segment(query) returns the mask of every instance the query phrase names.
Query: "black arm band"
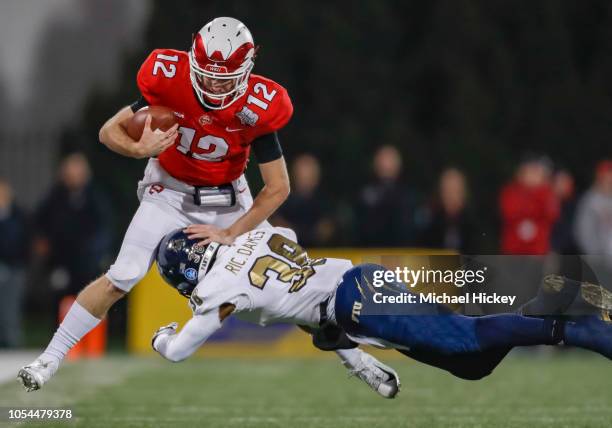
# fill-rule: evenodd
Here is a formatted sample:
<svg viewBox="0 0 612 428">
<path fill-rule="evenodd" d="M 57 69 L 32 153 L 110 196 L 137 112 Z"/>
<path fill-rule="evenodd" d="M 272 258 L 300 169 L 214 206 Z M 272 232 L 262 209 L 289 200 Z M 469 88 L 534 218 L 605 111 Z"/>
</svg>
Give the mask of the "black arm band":
<svg viewBox="0 0 612 428">
<path fill-rule="evenodd" d="M 272 133 L 261 136 L 255 139 L 252 143 L 253 152 L 256 160 L 260 164 L 270 162 L 281 158 L 283 155 L 278 137 L 277 132 L 272 132 Z"/>
<path fill-rule="evenodd" d="M 147 101 L 141 96 L 138 100 L 131 104 L 130 107 L 133 113 L 135 113 L 142 108 L 149 105 Z"/>
</svg>

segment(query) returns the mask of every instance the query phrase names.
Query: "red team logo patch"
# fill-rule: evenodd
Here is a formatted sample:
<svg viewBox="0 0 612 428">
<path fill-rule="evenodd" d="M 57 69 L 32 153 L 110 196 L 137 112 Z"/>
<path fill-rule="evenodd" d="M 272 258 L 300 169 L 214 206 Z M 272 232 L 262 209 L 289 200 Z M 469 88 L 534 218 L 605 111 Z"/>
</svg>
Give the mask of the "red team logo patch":
<svg viewBox="0 0 612 428">
<path fill-rule="evenodd" d="M 149 187 L 149 194 L 152 195 L 158 193 L 160 193 L 165 189 L 163 185 L 159 184 L 154 184 Z"/>
<path fill-rule="evenodd" d="M 199 124 L 202 126 L 208 125 L 212 123 L 212 117 L 207 114 L 203 114 L 199 119 Z"/>
</svg>

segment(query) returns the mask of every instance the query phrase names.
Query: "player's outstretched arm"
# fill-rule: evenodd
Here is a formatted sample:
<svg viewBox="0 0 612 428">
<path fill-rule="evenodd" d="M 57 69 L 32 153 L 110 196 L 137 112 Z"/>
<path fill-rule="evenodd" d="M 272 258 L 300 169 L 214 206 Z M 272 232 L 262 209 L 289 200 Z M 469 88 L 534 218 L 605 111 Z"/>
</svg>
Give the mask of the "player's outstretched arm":
<svg viewBox="0 0 612 428">
<path fill-rule="evenodd" d="M 185 325 L 181 331 L 177 334 L 176 330 L 178 323 L 172 323 L 157 330 L 152 339 L 152 348 L 165 358 L 173 362 L 178 362 L 184 360 L 195 352 L 198 348 L 204 344 L 206 340 L 220 328 L 223 320 L 233 312 L 236 306 L 229 304 L 224 304 L 218 311 L 210 311 L 204 314 L 194 315 Z"/>
<path fill-rule="evenodd" d="M 134 114 L 130 106 L 126 106 L 120 110 L 105 123 L 101 128 L 99 132 L 99 140 L 113 151 L 124 156 L 140 159 L 155 156 L 174 144 L 177 134 L 178 124 L 164 132 L 154 132 L 151 128 L 151 116 L 147 117 L 141 139 L 138 141 L 133 140 L 127 133 L 124 125 Z"/>
<path fill-rule="evenodd" d="M 236 237 L 253 229 L 269 218 L 288 197 L 290 190 L 290 185 L 289 178 L 284 158 L 280 158 L 269 162 L 260 164 L 260 171 L 264 182 L 264 186 L 255 199 L 250 209 L 232 225 L 226 229 L 220 229 L 211 225 L 191 225 L 185 229 L 190 239 L 202 239 L 202 244 L 207 244 L 214 241 L 224 244 L 232 244 Z"/>
<path fill-rule="evenodd" d="M 152 341 L 152 348 L 165 358 L 173 362 L 179 362 L 185 359 L 191 355 L 216 331 L 222 326 L 217 315 L 213 311 L 203 315 L 196 315 L 188 321 L 177 335 L 176 329 L 179 325 L 175 323 L 160 328 L 155 334 Z"/>
</svg>

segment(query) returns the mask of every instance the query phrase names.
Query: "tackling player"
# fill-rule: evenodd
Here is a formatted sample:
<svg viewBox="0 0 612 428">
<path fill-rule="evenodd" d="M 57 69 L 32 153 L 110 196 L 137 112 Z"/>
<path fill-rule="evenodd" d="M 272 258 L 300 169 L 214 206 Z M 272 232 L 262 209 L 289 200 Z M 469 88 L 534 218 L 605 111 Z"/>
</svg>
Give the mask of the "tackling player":
<svg viewBox="0 0 612 428">
<path fill-rule="evenodd" d="M 234 18 L 216 18 L 204 26 L 195 36 L 189 52 L 167 49 L 155 49 L 142 64 L 137 75 L 137 84 L 142 97 L 132 105 L 123 108 L 106 122 L 100 130 L 100 141 L 113 151 L 128 157 L 149 158 L 144 177 L 138 184 L 139 206 L 126 233 L 117 258 L 106 274 L 91 283 L 81 292 L 44 352 L 34 362 L 20 370 L 18 377 L 28 390 L 36 390 L 49 380 L 70 348 L 99 323 L 113 304 L 127 293 L 147 273 L 154 258 L 153 252 L 162 237 L 178 227 L 185 227 L 190 236 L 208 242 L 232 243 L 236 237 L 258 226 L 267 225 L 267 218 L 283 203 L 289 192 L 289 180 L 277 133 L 291 119 L 293 107 L 286 90 L 276 82 L 259 75 L 251 74 L 256 54 L 253 38 L 245 25 Z M 148 105 L 159 105 L 171 108 L 177 114 L 179 123 L 166 132 L 156 133 L 151 130 L 149 116 L 139 142 L 129 138 L 124 125 L 139 109 Z M 248 185 L 243 174 L 252 147 L 265 186 L 253 201 Z"/>
<path fill-rule="evenodd" d="M 419 303 L 402 305 L 401 309 L 376 304 L 372 297 L 376 291 L 396 296 L 410 291 L 402 283 L 387 283 L 381 288 L 373 289 L 374 271 L 385 268 L 370 264 L 354 266 L 346 259 L 310 259 L 296 241 L 292 231 L 280 228 L 255 229 L 239 237 L 232 247 L 214 243 L 203 247 L 178 230 L 161 240 L 157 255 L 158 266 L 165 281 L 189 298 L 194 315 L 177 334 L 176 322 L 161 328 L 154 334 L 152 347 L 168 360 L 179 361 L 188 357 L 222 326 L 223 321 L 230 315 L 262 325 L 281 322 L 303 325 L 315 333 L 330 326 L 341 329 L 348 338 L 338 347 L 352 347 L 360 343 L 395 349 L 417 360 L 448 371 L 463 379 L 479 379 L 489 374 L 514 346 L 566 344 L 592 350 L 612 360 L 612 324 L 607 311 L 612 301 L 608 293 L 599 286 L 567 280 L 554 289 L 562 298 L 551 297 L 557 307 L 549 308 L 555 313 L 569 308 L 568 295 L 576 296 L 581 287 L 596 287 L 580 294 L 596 294 L 601 298 L 590 301 L 598 315 L 571 317 L 566 316 L 530 317 L 517 314 L 506 314 L 472 317 L 455 314 L 442 305 Z M 386 366 L 387 377 L 380 377 L 377 382 L 393 385 L 397 376 L 393 370 Z M 549 299 L 542 294 L 535 299 Z"/>
</svg>

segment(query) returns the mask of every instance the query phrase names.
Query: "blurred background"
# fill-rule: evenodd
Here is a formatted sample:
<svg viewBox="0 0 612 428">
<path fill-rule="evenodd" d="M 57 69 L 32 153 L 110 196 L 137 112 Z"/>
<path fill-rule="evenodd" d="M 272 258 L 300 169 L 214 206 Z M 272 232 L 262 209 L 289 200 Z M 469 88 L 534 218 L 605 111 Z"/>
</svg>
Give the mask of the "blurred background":
<svg viewBox="0 0 612 428">
<path fill-rule="evenodd" d="M 607 1 L 547 0 L 520 4 L 502 0 L 359 1 L 317 5 L 293 0 L 259 2 L 186 0 L 179 3 L 158 0 L 2 0 L 0 4 L 0 114 L 5 119 L 0 131 L 0 239 L 1 347 L 43 347 L 56 327 L 59 307 L 86 283 L 103 273 L 113 259 L 137 205 L 136 186 L 146 162 L 121 157 L 98 143 L 97 132 L 107 118 L 139 97 L 134 78 L 140 64 L 154 48 L 189 49 L 192 34 L 213 17 L 228 15 L 244 21 L 261 47 L 255 70 L 287 87 L 295 108 L 293 120 L 279 133 L 292 178 L 292 195 L 274 217 L 273 224 L 293 227 L 307 248 L 350 248 L 345 254 L 358 254 L 360 248 L 448 249 L 468 254 L 594 254 L 612 258 L 612 4 Z M 127 302 L 118 303 L 109 314 L 110 349 L 125 349 Z M 254 193 L 262 184 L 253 163 L 246 172 Z M 138 296 L 148 293 L 142 285 Z"/>
</svg>

